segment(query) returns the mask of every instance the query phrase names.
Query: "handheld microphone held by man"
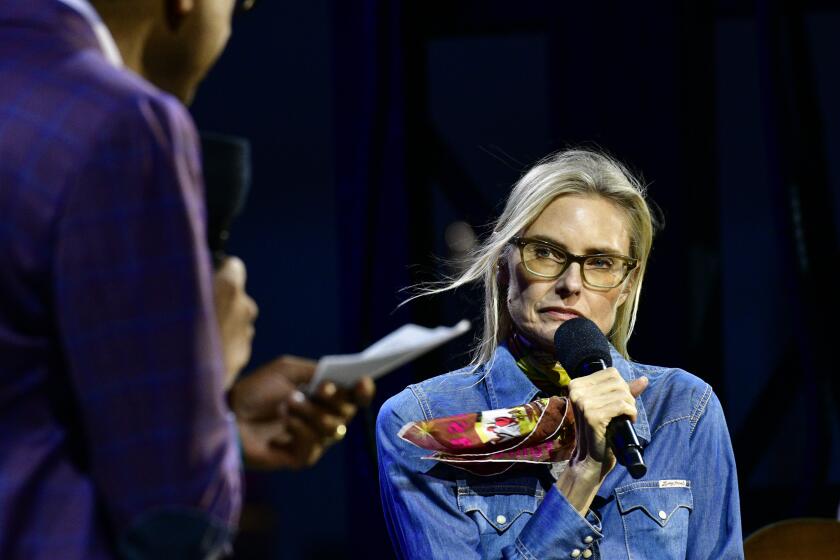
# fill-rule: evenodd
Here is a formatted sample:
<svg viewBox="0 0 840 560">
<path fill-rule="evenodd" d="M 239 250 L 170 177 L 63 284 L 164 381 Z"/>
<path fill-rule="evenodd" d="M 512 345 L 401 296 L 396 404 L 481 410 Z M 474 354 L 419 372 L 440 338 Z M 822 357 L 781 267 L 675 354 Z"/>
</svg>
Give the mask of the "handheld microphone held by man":
<svg viewBox="0 0 840 560">
<path fill-rule="evenodd" d="M 588 375 L 612 366 L 609 344 L 606 338 L 594 322 L 584 318 L 578 318 L 564 322 L 557 330 L 554 337 L 555 347 L 555 356 L 571 378 Z M 630 420 L 627 416 L 623 415 L 612 419 L 608 426 L 606 434 L 607 440 L 619 463 L 624 465 L 633 478 L 639 479 L 648 471 L 643 458 L 643 450 Z"/>
<path fill-rule="evenodd" d="M 241 213 L 249 192 L 251 177 L 251 153 L 249 141 L 243 138 L 213 133 L 201 132 L 201 140 L 206 202 L 208 220 L 207 227 L 207 238 L 214 265 L 217 269 L 225 259 L 225 247 L 233 220 Z"/>
</svg>

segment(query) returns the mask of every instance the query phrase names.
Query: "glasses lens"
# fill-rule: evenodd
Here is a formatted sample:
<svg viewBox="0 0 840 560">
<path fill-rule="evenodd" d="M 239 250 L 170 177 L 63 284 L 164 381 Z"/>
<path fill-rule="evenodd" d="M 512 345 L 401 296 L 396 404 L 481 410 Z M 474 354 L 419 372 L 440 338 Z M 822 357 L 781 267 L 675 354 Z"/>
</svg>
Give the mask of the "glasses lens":
<svg viewBox="0 0 840 560">
<path fill-rule="evenodd" d="M 527 270 L 535 274 L 542 276 L 554 276 L 559 275 L 564 268 L 566 263 L 566 255 L 558 250 L 549 246 L 537 243 L 527 243 L 523 249 L 523 262 Z"/>
<path fill-rule="evenodd" d="M 626 265 L 623 259 L 606 256 L 595 256 L 584 260 L 583 273 L 585 281 L 596 287 L 611 288 L 620 284 L 623 279 Z"/>
</svg>

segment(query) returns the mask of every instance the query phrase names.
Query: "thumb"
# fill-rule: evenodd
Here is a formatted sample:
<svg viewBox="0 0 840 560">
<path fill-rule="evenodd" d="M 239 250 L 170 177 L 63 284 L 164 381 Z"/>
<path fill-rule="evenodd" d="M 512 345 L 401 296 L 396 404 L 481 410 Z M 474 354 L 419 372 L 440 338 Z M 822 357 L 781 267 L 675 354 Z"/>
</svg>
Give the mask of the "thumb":
<svg viewBox="0 0 840 560">
<path fill-rule="evenodd" d="M 643 376 L 637 379 L 632 380 L 629 384 L 629 388 L 634 398 L 638 397 L 648 386 L 649 382 L 648 378 Z"/>
<path fill-rule="evenodd" d="M 232 285 L 239 288 L 244 287 L 247 275 L 245 266 L 243 261 L 237 257 L 233 256 L 226 257 L 221 266 L 215 273 L 218 280 L 223 280 Z"/>
<path fill-rule="evenodd" d="M 291 355 L 284 355 L 267 364 L 276 374 L 283 377 L 294 385 L 302 385 L 310 382 L 316 370 L 317 362 L 309 359 Z"/>
</svg>

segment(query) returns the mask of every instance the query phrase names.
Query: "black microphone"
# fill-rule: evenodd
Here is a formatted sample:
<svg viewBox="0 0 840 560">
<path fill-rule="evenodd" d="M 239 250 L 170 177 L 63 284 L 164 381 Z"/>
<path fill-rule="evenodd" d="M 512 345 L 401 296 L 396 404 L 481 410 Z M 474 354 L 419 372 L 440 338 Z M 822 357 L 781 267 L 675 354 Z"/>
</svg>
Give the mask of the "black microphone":
<svg viewBox="0 0 840 560">
<path fill-rule="evenodd" d="M 556 330 L 554 338 L 556 358 L 572 379 L 587 375 L 612 366 L 609 344 L 606 338 L 594 322 L 585 318 L 576 318 L 565 322 Z M 606 434 L 607 440 L 619 463 L 625 466 L 633 478 L 638 479 L 646 474 L 647 468 L 644 462 L 642 448 L 629 417 L 623 415 L 612 419 L 608 426 Z"/>
<path fill-rule="evenodd" d="M 232 222 L 242 211 L 249 191 L 251 177 L 250 144 L 246 139 L 233 136 L 202 132 L 200 136 L 201 141 L 207 215 L 207 240 L 213 259 L 213 264 L 217 269 L 225 258 L 225 248 Z"/>
</svg>

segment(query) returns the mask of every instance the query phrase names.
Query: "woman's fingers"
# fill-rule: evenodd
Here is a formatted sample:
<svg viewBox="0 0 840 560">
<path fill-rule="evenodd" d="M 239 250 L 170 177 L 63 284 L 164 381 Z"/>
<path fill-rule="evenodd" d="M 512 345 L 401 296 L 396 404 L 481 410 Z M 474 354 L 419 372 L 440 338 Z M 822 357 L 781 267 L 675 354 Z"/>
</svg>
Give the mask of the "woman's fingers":
<svg viewBox="0 0 840 560">
<path fill-rule="evenodd" d="M 629 388 L 631 393 L 634 397 L 638 397 L 649 385 L 649 381 L 647 377 L 643 377 L 636 379 L 632 380 L 629 384 Z"/>
<path fill-rule="evenodd" d="M 578 408 L 583 414 L 589 424 L 607 429 L 606 427 L 612 419 L 621 416 L 628 416 L 634 421 L 636 420 L 637 410 L 633 399 L 624 395 L 596 395 L 583 397 L 577 404 Z"/>
<path fill-rule="evenodd" d="M 627 384 L 615 368 L 608 368 L 590 375 L 572 380 L 569 389 L 569 397 L 575 407 L 578 424 L 579 450 L 599 461 L 605 460 L 609 455 L 606 439 L 606 431 L 609 424 L 615 417 L 626 416 L 635 422 L 637 415 L 635 398 L 644 391 L 648 384 L 647 378 L 638 378 Z"/>
</svg>

